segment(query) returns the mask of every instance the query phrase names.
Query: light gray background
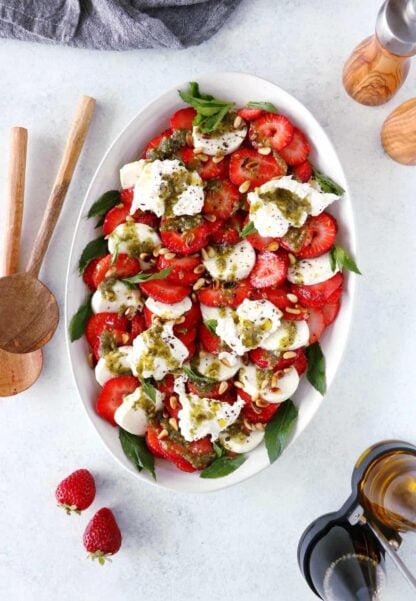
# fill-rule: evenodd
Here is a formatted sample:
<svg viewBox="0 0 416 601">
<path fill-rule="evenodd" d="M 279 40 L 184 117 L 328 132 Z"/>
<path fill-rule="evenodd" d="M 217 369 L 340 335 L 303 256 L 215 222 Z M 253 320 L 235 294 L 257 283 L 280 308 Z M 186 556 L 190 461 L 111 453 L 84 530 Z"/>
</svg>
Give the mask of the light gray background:
<svg viewBox="0 0 416 601">
<path fill-rule="evenodd" d="M 318 515 L 338 507 L 347 496 L 353 462 L 368 445 L 385 437 L 416 441 L 415 358 L 414 344 L 416 237 L 416 171 L 393 163 L 383 152 L 379 142 L 380 127 L 389 110 L 414 94 L 416 73 L 412 70 L 404 87 L 389 105 L 372 109 L 354 103 L 343 91 L 341 80 L 342 63 L 358 41 L 371 32 L 379 2 L 375 0 L 245 0 L 217 36 L 201 46 L 182 51 L 95 52 L 0 40 L 0 191 L 4 194 L 6 180 L 8 129 L 15 124 L 29 128 L 29 155 L 23 256 L 27 257 L 55 174 L 73 111 L 81 94 L 96 96 L 99 103 L 90 135 L 41 276 L 55 292 L 62 307 L 67 259 L 77 214 L 89 182 L 106 147 L 142 105 L 171 86 L 209 70 L 242 70 L 271 79 L 299 98 L 316 116 L 335 143 L 351 186 L 359 241 L 358 262 L 365 276 L 359 281 L 352 329 L 345 355 L 334 383 L 317 417 L 286 455 L 270 469 L 234 488 L 206 496 L 177 495 L 145 485 L 128 476 L 110 457 L 86 419 L 70 375 L 62 325 L 45 352 L 45 367 L 41 380 L 29 392 L 0 402 L 0 597 L 12 601 L 147 600 L 239 601 L 310 600 L 314 598 L 300 576 L 296 561 L 296 545 L 305 526 Z M 86 561 L 81 539 L 83 530 L 94 509 L 106 504 L 115 509 L 124 537 L 122 551 L 104 568 Z M 64 475 L 81 466 L 89 467 L 97 478 L 98 494 L 94 508 L 81 517 L 68 517 L 54 505 L 54 487 Z M 413 598 L 399 577 L 392 576 L 386 599 L 407 601 Z M 408 557 L 416 568 L 416 553 Z"/>
</svg>

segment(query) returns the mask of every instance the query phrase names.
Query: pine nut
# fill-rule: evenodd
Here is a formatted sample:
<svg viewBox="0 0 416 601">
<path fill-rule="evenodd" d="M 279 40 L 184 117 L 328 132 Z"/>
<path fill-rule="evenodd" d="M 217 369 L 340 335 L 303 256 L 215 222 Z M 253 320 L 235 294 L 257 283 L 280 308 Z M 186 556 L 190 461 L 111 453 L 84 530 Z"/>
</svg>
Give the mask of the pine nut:
<svg viewBox="0 0 416 601">
<path fill-rule="evenodd" d="M 264 432 L 265 430 L 265 425 L 262 423 L 257 423 L 256 425 L 255 423 L 255 428 L 259 431 Z"/>
<path fill-rule="evenodd" d="M 268 383 L 267 379 L 266 379 L 262 381 L 261 386 L 261 390 L 263 390 L 267 388 L 268 387 Z"/>
<path fill-rule="evenodd" d="M 235 380 L 234 385 L 237 389 L 242 389 L 243 387 L 242 383 L 238 381 L 236 381 Z"/>
<path fill-rule="evenodd" d="M 158 257 L 161 249 L 161 248 L 160 244 L 159 246 L 155 247 L 152 254 L 153 254 L 154 257 Z"/>
<path fill-rule="evenodd" d="M 229 362 L 227 358 L 224 358 L 220 359 L 220 362 L 225 366 L 229 368 L 233 367 L 232 366 L 230 362 Z"/>
<path fill-rule="evenodd" d="M 268 402 L 261 398 L 259 398 L 255 403 L 257 407 L 262 408 L 266 407 L 270 404 Z"/>
<path fill-rule="evenodd" d="M 126 218 L 126 223 L 132 223 L 134 222 L 134 218 L 130 215 L 129 214 Z"/>
<path fill-rule="evenodd" d="M 296 263 L 296 258 L 292 253 L 288 253 L 289 261 L 291 265 L 295 265 Z"/>
<path fill-rule="evenodd" d="M 244 419 L 243 422 L 243 423 L 245 427 L 248 431 L 252 431 L 254 428 L 255 427 L 246 420 L 248 419 Z"/>
<path fill-rule="evenodd" d="M 177 408 L 178 404 L 178 402 L 176 396 L 172 395 L 169 400 L 170 406 L 174 411 Z"/>
<path fill-rule="evenodd" d="M 176 418 L 172 417 L 168 420 L 168 422 L 175 431 L 178 431 L 179 429 L 178 423 Z"/>
<path fill-rule="evenodd" d="M 242 194 L 247 193 L 250 187 L 250 181 L 246 180 L 246 181 L 242 183 L 239 187 L 239 192 Z"/>
<path fill-rule="evenodd" d="M 129 334 L 127 333 L 123 333 L 121 337 L 122 339 L 123 344 L 126 345 L 129 340 Z"/>
<path fill-rule="evenodd" d="M 94 356 L 92 352 L 89 352 L 87 356 L 87 359 L 89 367 L 92 369 L 94 368 Z"/>
<path fill-rule="evenodd" d="M 202 250 L 201 248 L 201 255 L 203 259 L 203 260 L 207 260 L 209 258 L 208 255 L 207 251 L 203 248 Z"/>
<path fill-rule="evenodd" d="M 212 159 L 213 163 L 216 164 L 220 163 L 224 159 L 224 155 L 219 155 L 221 156 L 214 156 Z"/>
<path fill-rule="evenodd" d="M 198 274 L 203 273 L 205 270 L 205 266 L 203 264 L 199 264 L 193 271 L 193 273 Z"/>
<path fill-rule="evenodd" d="M 206 282 L 204 278 L 199 278 L 195 284 L 193 286 L 193 290 L 196 291 L 203 287 L 204 286 Z"/>
<path fill-rule="evenodd" d="M 206 220 L 212 223 L 215 222 L 216 222 L 217 218 L 216 215 L 209 214 L 204 216 L 205 220 Z"/>
<path fill-rule="evenodd" d="M 168 437 L 169 434 L 167 430 L 166 429 L 162 429 L 162 431 L 158 434 L 157 438 L 160 440 L 165 438 Z"/>
<path fill-rule="evenodd" d="M 195 234 L 193 232 L 190 232 L 186 233 L 185 237 L 187 244 L 191 245 L 195 238 Z"/>
<path fill-rule="evenodd" d="M 228 383 L 226 381 L 222 381 L 220 385 L 218 391 L 218 392 L 220 395 L 224 393 L 228 388 Z"/>
<path fill-rule="evenodd" d="M 150 255 L 149 253 L 143 252 L 144 253 L 140 253 L 139 258 L 143 261 L 148 261 L 150 259 Z"/>
<path fill-rule="evenodd" d="M 200 153 L 202 154 L 198 154 L 198 159 L 202 161 L 203 162 L 207 162 L 209 160 L 209 156 L 204 153 Z"/>
<path fill-rule="evenodd" d="M 243 121 L 241 117 L 242 116 L 237 115 L 234 121 L 233 125 L 234 129 L 239 129 L 241 126 Z"/>
<path fill-rule="evenodd" d="M 193 146 L 193 137 L 191 133 L 187 133 L 186 136 L 186 142 L 187 146 Z"/>
<path fill-rule="evenodd" d="M 194 152 L 195 155 L 198 155 L 204 152 L 202 151 L 205 150 L 201 147 L 195 147 L 193 152 Z"/>
<path fill-rule="evenodd" d="M 271 251 L 277 251 L 279 248 L 279 243 L 275 241 L 273 241 L 267 246 L 266 250 Z"/>
<path fill-rule="evenodd" d="M 170 252 L 169 252 L 164 255 L 166 259 L 171 260 L 175 258 L 176 257 L 176 253 Z"/>
<path fill-rule="evenodd" d="M 271 152 L 271 148 L 269 147 L 262 147 L 258 149 L 258 153 L 262 155 L 269 155 Z"/>
<path fill-rule="evenodd" d="M 176 319 L 175 323 L 179 325 L 180 324 L 184 323 L 186 319 L 184 315 L 182 315 L 182 316 Z"/>
<path fill-rule="evenodd" d="M 291 293 L 289 293 L 285 296 L 287 296 L 288 300 L 294 304 L 296 304 L 298 302 L 298 298 L 295 294 Z"/>
<path fill-rule="evenodd" d="M 283 354 L 283 359 L 292 359 L 296 357 L 297 355 L 297 353 L 293 351 L 288 351 L 284 353 Z"/>
<path fill-rule="evenodd" d="M 213 258 L 216 254 L 215 249 L 209 246 L 206 249 L 207 255 L 209 258 Z"/>
<path fill-rule="evenodd" d="M 197 301 L 197 295 L 195 293 L 191 293 L 191 300 L 195 302 Z"/>
<path fill-rule="evenodd" d="M 164 247 L 162 247 L 159 252 L 160 255 L 164 255 L 170 252 L 168 248 Z"/>
<path fill-rule="evenodd" d="M 300 311 L 302 310 L 294 308 L 290 307 L 286 307 L 285 311 L 288 313 L 296 315 L 298 315 L 302 312 Z"/>
</svg>

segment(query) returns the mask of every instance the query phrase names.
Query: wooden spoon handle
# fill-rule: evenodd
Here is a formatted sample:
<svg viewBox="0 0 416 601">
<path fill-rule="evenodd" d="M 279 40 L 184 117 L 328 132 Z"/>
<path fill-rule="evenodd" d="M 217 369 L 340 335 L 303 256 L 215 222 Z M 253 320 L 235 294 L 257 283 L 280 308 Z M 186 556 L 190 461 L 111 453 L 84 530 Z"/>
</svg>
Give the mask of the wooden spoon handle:
<svg viewBox="0 0 416 601">
<path fill-rule="evenodd" d="M 416 98 L 412 98 L 404 102 L 388 115 L 383 125 L 381 133 L 381 138 L 384 149 L 395 161 L 405 165 L 416 165 Z"/>
<path fill-rule="evenodd" d="M 84 95 L 79 104 L 67 139 L 63 157 L 50 195 L 39 231 L 34 244 L 27 268 L 29 273 L 36 277 L 40 270 L 42 262 L 62 208 L 64 200 L 89 129 L 96 103 L 95 99 Z"/>
<path fill-rule="evenodd" d="M 19 127 L 13 127 L 10 133 L 10 150 L 9 163 L 8 184 L 6 200 L 7 205 L 6 210 L 6 219 L 5 230 L 4 249 L 1 273 L 5 276 L 18 272 L 19 262 L 20 241 L 23 212 L 25 181 L 27 146 L 28 133 L 26 129 Z"/>
</svg>

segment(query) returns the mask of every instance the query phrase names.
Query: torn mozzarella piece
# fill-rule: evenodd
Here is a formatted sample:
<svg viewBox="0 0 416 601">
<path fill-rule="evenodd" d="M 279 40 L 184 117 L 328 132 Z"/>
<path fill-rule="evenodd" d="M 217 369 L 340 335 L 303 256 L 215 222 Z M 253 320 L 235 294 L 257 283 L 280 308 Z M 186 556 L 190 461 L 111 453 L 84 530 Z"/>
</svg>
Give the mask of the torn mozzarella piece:
<svg viewBox="0 0 416 601">
<path fill-rule="evenodd" d="M 155 248 L 161 245 L 161 241 L 155 230 L 147 225 L 140 223 L 131 222 L 121 224 L 114 229 L 108 237 L 108 245 L 109 251 L 112 255 L 117 254 L 126 254 L 139 259 L 141 254 L 146 253 L 151 254 Z M 147 269 L 150 264 L 146 261 L 140 259 L 141 269 Z"/>
<path fill-rule="evenodd" d="M 116 410 L 114 416 L 115 422 L 122 428 L 128 432 L 135 435 L 142 436 L 146 433 L 149 416 L 153 415 L 163 407 L 163 401 L 164 395 L 155 388 L 155 402 L 146 394 L 141 386 L 132 393 L 125 396 L 121 405 Z"/>
<path fill-rule="evenodd" d="M 266 370 L 262 370 L 251 364 L 241 368 L 239 374 L 239 379 L 245 392 L 252 397 L 256 398 L 260 397 L 266 401 L 272 403 L 280 403 L 288 399 L 297 389 L 299 382 L 299 376 L 297 371 L 294 367 L 290 367 L 282 373 L 281 377 L 277 378 L 278 372 L 273 373 Z M 272 384 L 273 375 L 277 380 Z"/>
<path fill-rule="evenodd" d="M 220 434 L 219 439 L 220 442 L 224 448 L 232 452 L 240 454 L 246 453 L 251 451 L 259 445 L 264 440 L 264 432 L 254 430 L 247 434 L 240 432 L 231 435 L 227 430 Z M 239 395 L 236 399 L 240 400 Z"/>
<path fill-rule="evenodd" d="M 338 266 L 335 266 L 334 271 L 332 268 L 330 252 L 328 252 L 316 258 L 298 260 L 295 264 L 289 267 L 287 277 L 290 282 L 299 285 L 314 285 L 325 281 L 333 277 L 339 270 Z"/>
<path fill-rule="evenodd" d="M 309 340 L 309 328 L 307 322 L 303 320 L 283 320 L 280 326 L 276 331 L 266 338 L 262 342 L 259 346 L 266 350 L 275 352 L 293 350 L 300 348 L 307 345 Z"/>
<path fill-rule="evenodd" d="M 235 130 L 231 123 L 229 130 L 230 131 L 206 133 L 202 132 L 198 126 L 194 126 L 192 134 L 193 137 L 194 147 L 200 150 L 201 152 L 210 156 L 221 156 L 230 154 L 239 148 L 246 137 L 247 131 L 247 125 L 243 120 L 241 126 Z"/>
<path fill-rule="evenodd" d="M 203 262 L 204 266 L 213 278 L 224 281 L 234 281 L 243 279 L 247 277 L 253 269 L 256 259 L 256 254 L 253 248 L 247 240 L 244 240 L 233 246 L 216 247 L 214 256 L 206 258 Z"/>
<path fill-rule="evenodd" d="M 91 305 L 94 313 L 111 312 L 117 313 L 123 312 L 127 309 L 132 308 L 136 311 L 143 308 L 140 290 L 136 288 L 132 288 L 120 280 L 110 278 L 102 281 L 92 296 Z"/>
<path fill-rule="evenodd" d="M 190 298 L 186 297 L 181 301 L 171 304 L 163 303 L 152 298 L 153 297 L 148 297 L 145 303 L 146 307 L 154 314 L 165 320 L 175 320 L 182 316 L 185 313 L 190 310 L 192 306 L 192 302 Z"/>
<path fill-rule="evenodd" d="M 123 375 L 131 375 L 131 370 L 129 361 L 129 357 L 132 350 L 132 346 L 122 346 L 105 354 L 105 356 L 99 359 L 95 368 L 95 376 L 98 383 L 102 386 L 110 379 Z"/>
<path fill-rule="evenodd" d="M 126 189 L 134 187 L 143 168 L 146 163 L 142 158 L 141 160 L 130 163 L 123 166 L 120 170 L 120 181 L 122 189 Z"/>
<path fill-rule="evenodd" d="M 195 365 L 198 371 L 204 376 L 212 379 L 216 381 L 226 381 L 233 377 L 239 370 L 242 364 L 240 358 L 231 353 L 223 352 L 217 356 L 203 351 L 199 355 L 195 361 Z"/>
</svg>

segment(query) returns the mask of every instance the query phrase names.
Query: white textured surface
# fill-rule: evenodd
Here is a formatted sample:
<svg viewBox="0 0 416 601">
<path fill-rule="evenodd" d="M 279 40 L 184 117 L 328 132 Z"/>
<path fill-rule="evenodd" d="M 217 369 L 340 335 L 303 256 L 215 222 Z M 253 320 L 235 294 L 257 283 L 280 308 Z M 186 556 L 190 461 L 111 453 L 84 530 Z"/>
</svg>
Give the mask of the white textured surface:
<svg viewBox="0 0 416 601">
<path fill-rule="evenodd" d="M 1 400 L 0 429 L 0 534 L 0 597 L 13 601 L 26 599 L 72 601 L 88 599 L 120 601 L 131 598 L 208 601 L 309 600 L 314 598 L 300 576 L 296 562 L 296 545 L 305 526 L 320 514 L 338 507 L 347 495 L 351 469 L 356 458 L 368 444 L 387 437 L 415 441 L 416 406 L 413 393 L 415 317 L 413 270 L 416 260 L 414 228 L 416 171 L 397 165 L 385 156 L 378 142 L 382 120 L 393 107 L 414 94 L 415 74 L 411 71 L 407 83 L 389 105 L 371 109 L 352 102 L 343 91 L 340 78 L 343 61 L 357 42 L 371 31 L 378 5 L 378 1 L 304 0 L 245 0 L 219 34 L 205 45 L 184 51 L 143 51 L 118 54 L 0 41 L 0 173 L 2 194 L 5 186 L 8 127 L 18 124 L 29 128 L 29 172 L 24 234 L 27 257 L 56 168 L 74 107 L 80 94 L 91 94 L 99 100 L 95 121 L 41 276 L 62 303 L 66 263 L 77 212 L 89 181 L 107 145 L 141 105 L 175 83 L 208 70 L 243 70 L 271 79 L 298 97 L 318 118 L 334 142 L 350 182 L 358 228 L 359 264 L 365 275 L 359 282 L 353 328 L 341 368 L 318 416 L 292 448 L 275 466 L 237 487 L 207 496 L 186 496 L 139 484 L 115 464 L 98 440 L 84 414 L 70 378 L 62 328 L 45 351 L 45 370 L 38 384 L 20 397 Z M 92 509 L 85 516 L 69 518 L 55 507 L 53 493 L 56 483 L 69 472 L 84 465 L 95 473 L 99 490 L 94 508 L 106 505 L 114 508 L 124 535 L 123 549 L 105 569 L 86 561 L 80 537 Z M 390 592 L 385 599 L 408 601 L 413 598 L 398 576 L 390 576 Z M 416 567 L 416 553 L 409 558 Z"/>
</svg>

